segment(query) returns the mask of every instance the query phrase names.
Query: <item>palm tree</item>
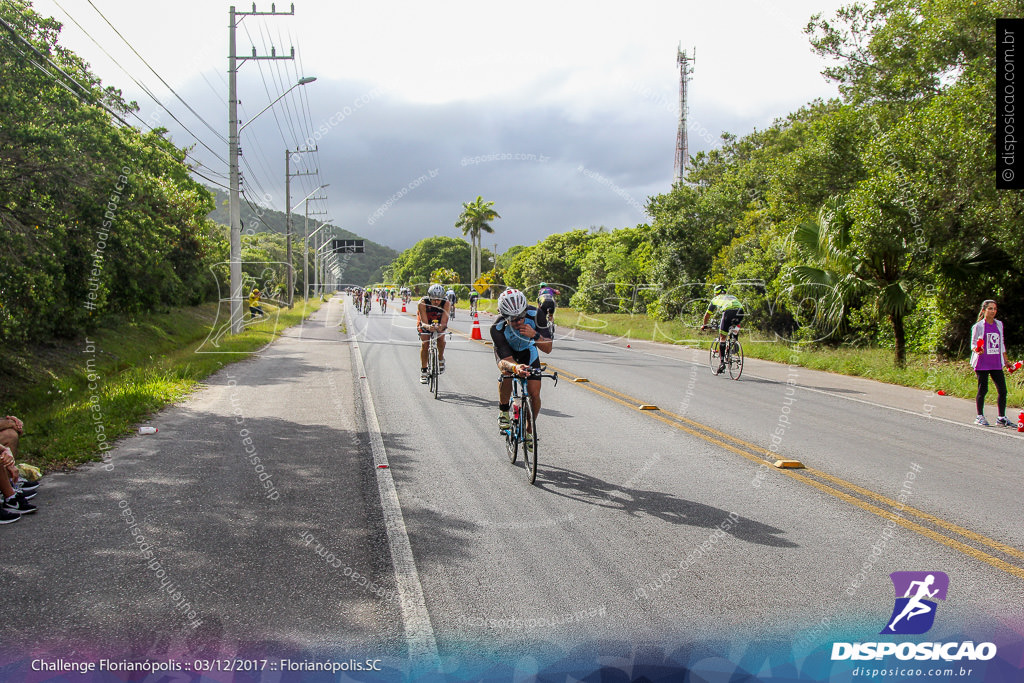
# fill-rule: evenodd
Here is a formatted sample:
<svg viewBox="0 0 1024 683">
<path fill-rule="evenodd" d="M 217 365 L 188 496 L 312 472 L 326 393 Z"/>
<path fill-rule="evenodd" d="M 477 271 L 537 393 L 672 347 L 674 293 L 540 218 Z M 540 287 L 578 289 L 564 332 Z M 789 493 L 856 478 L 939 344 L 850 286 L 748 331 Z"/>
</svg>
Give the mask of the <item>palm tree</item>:
<svg viewBox="0 0 1024 683">
<path fill-rule="evenodd" d="M 896 245 L 878 246 L 871 253 L 853 243 L 850 230 L 852 222 L 846 213 L 844 199 L 832 196 L 820 209 L 817 221 L 806 222 L 795 229 L 790 238 L 805 264 L 793 267 L 789 273 L 793 293 L 816 299 L 818 320 L 838 329 L 845 320 L 849 305 L 859 300 L 873 300 L 877 313 L 888 318 L 892 326 L 895 343 L 895 364 L 904 368 L 906 360 L 906 335 L 903 320 L 913 307 L 913 300 L 905 288 L 905 274 L 901 267 L 904 257 L 903 250 Z"/>
<path fill-rule="evenodd" d="M 455 225 L 456 228 L 461 228 L 464 236 L 468 233 L 471 238 L 471 281 L 475 282 L 481 275 L 481 250 L 480 245 L 482 232 L 493 233 L 493 229 L 489 222 L 501 216 L 492 208 L 495 202 L 484 202 L 481 195 L 472 202 L 463 204 L 463 211 Z"/>
</svg>

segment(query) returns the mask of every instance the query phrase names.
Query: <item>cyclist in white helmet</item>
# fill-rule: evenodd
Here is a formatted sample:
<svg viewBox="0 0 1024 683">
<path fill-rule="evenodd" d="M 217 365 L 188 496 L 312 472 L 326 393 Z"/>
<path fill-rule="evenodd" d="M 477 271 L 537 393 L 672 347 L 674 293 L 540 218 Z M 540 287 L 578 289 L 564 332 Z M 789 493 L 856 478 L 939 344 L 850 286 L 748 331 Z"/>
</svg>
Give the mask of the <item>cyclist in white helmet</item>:
<svg viewBox="0 0 1024 683">
<path fill-rule="evenodd" d="M 443 286 L 435 283 L 429 287 L 427 296 L 423 297 L 418 304 L 417 311 L 417 329 L 421 342 L 421 368 L 420 383 L 424 384 L 428 383 L 427 372 L 429 341 L 431 332 L 437 332 L 442 333 L 446 330 L 449 318 L 449 305 L 445 297 L 445 291 Z M 445 368 L 444 353 L 446 344 L 444 335 L 437 337 L 439 372 L 444 372 Z"/>
<path fill-rule="evenodd" d="M 525 378 L 532 368 L 541 369 L 538 350 L 549 354 L 552 349 L 552 339 L 545 312 L 528 304 L 526 296 L 519 290 L 510 288 L 500 295 L 498 302 L 499 315 L 489 330 L 498 366 L 504 377 L 499 383 L 499 430 L 506 430 L 512 425 L 509 415 L 513 373 Z M 538 378 L 527 381 L 527 389 L 531 399 L 535 419 L 541 407 L 540 390 L 542 381 Z"/>
</svg>

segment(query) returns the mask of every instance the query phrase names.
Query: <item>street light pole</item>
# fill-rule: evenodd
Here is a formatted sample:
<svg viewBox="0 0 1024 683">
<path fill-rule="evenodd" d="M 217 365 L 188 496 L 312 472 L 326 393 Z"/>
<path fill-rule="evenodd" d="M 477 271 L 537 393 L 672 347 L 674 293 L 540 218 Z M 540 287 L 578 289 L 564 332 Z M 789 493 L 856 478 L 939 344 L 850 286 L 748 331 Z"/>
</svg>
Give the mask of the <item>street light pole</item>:
<svg viewBox="0 0 1024 683">
<path fill-rule="evenodd" d="M 288 153 L 286 150 L 286 206 L 287 210 L 286 219 L 287 264 L 288 278 L 288 305 L 290 309 L 293 305 L 294 275 L 291 240 L 291 226 L 290 222 L 291 214 L 299 205 L 308 200 L 318 191 L 328 186 L 330 184 L 322 184 L 293 206 L 290 205 L 290 186 L 289 181 L 291 176 L 288 173 Z M 315 175 L 315 173 L 297 173 L 291 175 Z M 308 150 L 296 150 L 299 151 L 310 151 Z"/>
<path fill-rule="evenodd" d="M 308 230 L 308 205 L 307 203 L 306 212 L 306 233 L 303 244 L 304 260 L 304 284 L 305 296 L 309 297 L 308 264 L 308 240 L 329 224 L 327 221 L 322 224 L 311 233 Z"/>
<path fill-rule="evenodd" d="M 248 122 L 238 126 L 237 111 L 236 82 L 235 33 L 233 29 L 230 34 L 229 83 L 230 96 L 229 103 L 229 160 L 230 174 L 229 211 L 231 224 L 230 249 L 231 328 L 233 333 L 240 333 L 242 326 L 242 288 L 240 244 L 241 240 L 240 205 L 239 160 L 238 140 L 240 131 L 297 87 L 315 81 L 316 77 L 304 77 L 269 104 Z M 231 7 L 231 19 L 234 23 L 235 10 Z M 261 59 L 257 57 L 248 57 L 244 59 Z"/>
<path fill-rule="evenodd" d="M 229 244 L 230 252 L 229 260 L 230 280 L 229 286 L 230 306 L 230 328 L 232 333 L 241 333 L 243 320 L 242 301 L 241 242 L 239 158 L 239 137 L 241 130 L 296 87 L 315 81 L 316 77 L 304 77 L 272 102 L 246 123 L 239 126 L 237 107 L 237 74 L 238 64 L 247 60 L 276 59 L 294 59 L 294 47 L 288 56 L 272 54 L 268 56 L 257 56 L 254 48 L 252 56 L 238 57 L 236 53 L 236 38 L 237 16 L 262 15 L 294 14 L 294 4 L 289 13 L 279 13 L 272 7 L 271 12 L 257 12 L 254 4 L 252 12 L 237 12 L 233 4 L 229 10 L 229 137 L 229 210 L 230 232 Z"/>
</svg>

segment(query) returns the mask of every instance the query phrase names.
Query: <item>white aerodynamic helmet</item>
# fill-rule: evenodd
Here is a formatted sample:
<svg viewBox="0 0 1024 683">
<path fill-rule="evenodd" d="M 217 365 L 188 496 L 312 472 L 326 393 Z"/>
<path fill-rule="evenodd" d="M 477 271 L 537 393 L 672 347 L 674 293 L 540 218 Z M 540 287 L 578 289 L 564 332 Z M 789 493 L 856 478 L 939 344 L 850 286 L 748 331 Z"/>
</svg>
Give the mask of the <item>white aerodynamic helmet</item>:
<svg viewBox="0 0 1024 683">
<path fill-rule="evenodd" d="M 430 286 L 428 290 L 428 297 L 432 299 L 441 299 L 445 297 L 445 291 L 444 287 L 440 284 L 435 283 Z"/>
<path fill-rule="evenodd" d="M 527 307 L 527 298 L 522 292 L 516 289 L 509 288 L 501 294 L 498 300 L 498 309 L 500 314 L 507 317 L 515 317 L 523 313 Z"/>
</svg>

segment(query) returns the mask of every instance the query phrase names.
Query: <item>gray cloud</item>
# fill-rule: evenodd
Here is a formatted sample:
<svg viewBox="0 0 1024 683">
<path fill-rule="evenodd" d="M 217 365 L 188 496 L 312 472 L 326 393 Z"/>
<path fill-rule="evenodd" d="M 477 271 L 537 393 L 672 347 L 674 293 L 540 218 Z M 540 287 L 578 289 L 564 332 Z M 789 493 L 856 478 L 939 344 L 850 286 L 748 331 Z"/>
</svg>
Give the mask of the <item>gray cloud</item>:
<svg viewBox="0 0 1024 683">
<path fill-rule="evenodd" d="M 631 227 L 648 219 L 643 210 L 649 195 L 667 191 L 671 185 L 677 122 L 676 103 L 664 93 L 617 90 L 605 106 L 579 111 L 510 96 L 499 102 L 409 103 L 364 83 L 322 80 L 308 87 L 312 129 L 284 124 L 289 115 L 300 120 L 299 110 L 263 114 L 246 131 L 242 147 L 258 178 L 246 178 L 254 196 L 256 179 L 268 194 L 273 208 L 284 209 L 283 153 L 309 141 L 318 146 L 319 154 L 300 157 L 313 167 L 319 159 L 319 181 L 303 177 L 293 183 L 292 202 L 296 202 L 320 182 L 327 182 L 331 218 L 337 225 L 399 250 L 434 234 L 459 235 L 454 226 L 463 204 L 480 195 L 494 203 L 502 218 L 494 222 L 495 234 L 484 240 L 504 249 L 515 244 L 532 244 L 553 233 L 592 226 Z M 758 122 L 732 113 L 694 108 L 691 112 L 690 154 L 716 146 L 722 131 L 743 133 L 771 122 L 771 113 Z M 192 88 L 190 100 L 202 102 L 211 113 L 219 111 L 207 86 Z M 247 112 L 258 112 L 267 95 L 250 82 Z M 565 74 L 549 74 L 553 90 Z M 195 154 L 204 159 L 212 155 L 197 147 Z"/>
</svg>

